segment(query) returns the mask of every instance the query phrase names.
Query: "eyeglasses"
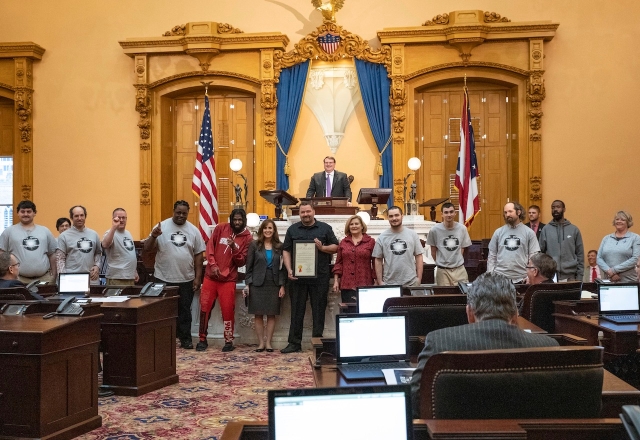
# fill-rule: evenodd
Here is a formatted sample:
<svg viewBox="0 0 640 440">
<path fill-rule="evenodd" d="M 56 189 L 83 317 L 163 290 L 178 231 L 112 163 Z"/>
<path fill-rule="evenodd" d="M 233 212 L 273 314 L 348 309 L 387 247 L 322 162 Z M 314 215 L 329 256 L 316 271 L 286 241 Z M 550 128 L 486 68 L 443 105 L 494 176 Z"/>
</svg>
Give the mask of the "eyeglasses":
<svg viewBox="0 0 640 440">
<path fill-rule="evenodd" d="M 18 267 L 20 266 L 20 262 L 18 262 L 9 266 L 10 267 L 14 267 L 14 266 Z"/>
<path fill-rule="evenodd" d="M 533 266 L 526 266 L 526 269 L 537 269 L 537 267 Z"/>
</svg>

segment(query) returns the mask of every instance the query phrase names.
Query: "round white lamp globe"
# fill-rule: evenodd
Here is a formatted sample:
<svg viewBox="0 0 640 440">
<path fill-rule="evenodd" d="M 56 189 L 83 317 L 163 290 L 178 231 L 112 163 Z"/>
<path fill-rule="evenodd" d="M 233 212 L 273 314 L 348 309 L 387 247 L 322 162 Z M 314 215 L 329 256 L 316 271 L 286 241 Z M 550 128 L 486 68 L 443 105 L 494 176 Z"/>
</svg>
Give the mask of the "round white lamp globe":
<svg viewBox="0 0 640 440">
<path fill-rule="evenodd" d="M 237 159 L 232 159 L 229 164 L 230 169 L 235 172 L 237 172 L 241 170 L 243 165 L 241 160 L 236 158 Z"/>
</svg>

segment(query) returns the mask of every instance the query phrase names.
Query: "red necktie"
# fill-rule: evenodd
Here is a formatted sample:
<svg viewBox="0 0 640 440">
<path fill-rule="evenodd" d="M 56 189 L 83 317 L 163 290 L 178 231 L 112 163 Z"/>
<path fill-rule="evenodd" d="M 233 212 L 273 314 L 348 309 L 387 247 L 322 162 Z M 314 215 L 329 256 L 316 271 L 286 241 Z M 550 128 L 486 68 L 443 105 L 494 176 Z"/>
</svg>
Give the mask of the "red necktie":
<svg viewBox="0 0 640 440">
<path fill-rule="evenodd" d="M 591 280 L 593 282 L 598 278 L 597 271 L 596 272 L 596 267 L 592 267 Z"/>
</svg>

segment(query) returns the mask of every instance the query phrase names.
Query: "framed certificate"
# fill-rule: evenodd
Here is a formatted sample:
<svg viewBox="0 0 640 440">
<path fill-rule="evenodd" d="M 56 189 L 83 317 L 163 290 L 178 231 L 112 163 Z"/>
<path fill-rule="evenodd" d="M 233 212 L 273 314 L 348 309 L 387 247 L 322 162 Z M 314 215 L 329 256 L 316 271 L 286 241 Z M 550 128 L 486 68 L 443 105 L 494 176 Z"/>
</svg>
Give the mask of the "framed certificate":
<svg viewBox="0 0 640 440">
<path fill-rule="evenodd" d="M 293 276 L 298 278 L 311 277 L 317 277 L 317 262 L 318 250 L 314 241 L 312 240 L 299 240 L 294 241 L 293 254 Z"/>
</svg>

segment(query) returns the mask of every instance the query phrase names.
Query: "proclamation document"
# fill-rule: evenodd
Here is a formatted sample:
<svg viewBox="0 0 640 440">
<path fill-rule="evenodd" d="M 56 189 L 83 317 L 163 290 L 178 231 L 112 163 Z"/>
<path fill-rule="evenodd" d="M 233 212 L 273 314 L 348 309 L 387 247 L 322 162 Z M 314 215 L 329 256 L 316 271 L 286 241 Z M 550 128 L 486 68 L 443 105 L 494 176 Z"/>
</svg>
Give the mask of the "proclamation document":
<svg viewBox="0 0 640 440">
<path fill-rule="evenodd" d="M 299 278 L 310 277 L 317 277 L 317 254 L 318 250 L 313 240 L 298 240 L 294 242 L 293 262 L 294 276 Z"/>
</svg>

